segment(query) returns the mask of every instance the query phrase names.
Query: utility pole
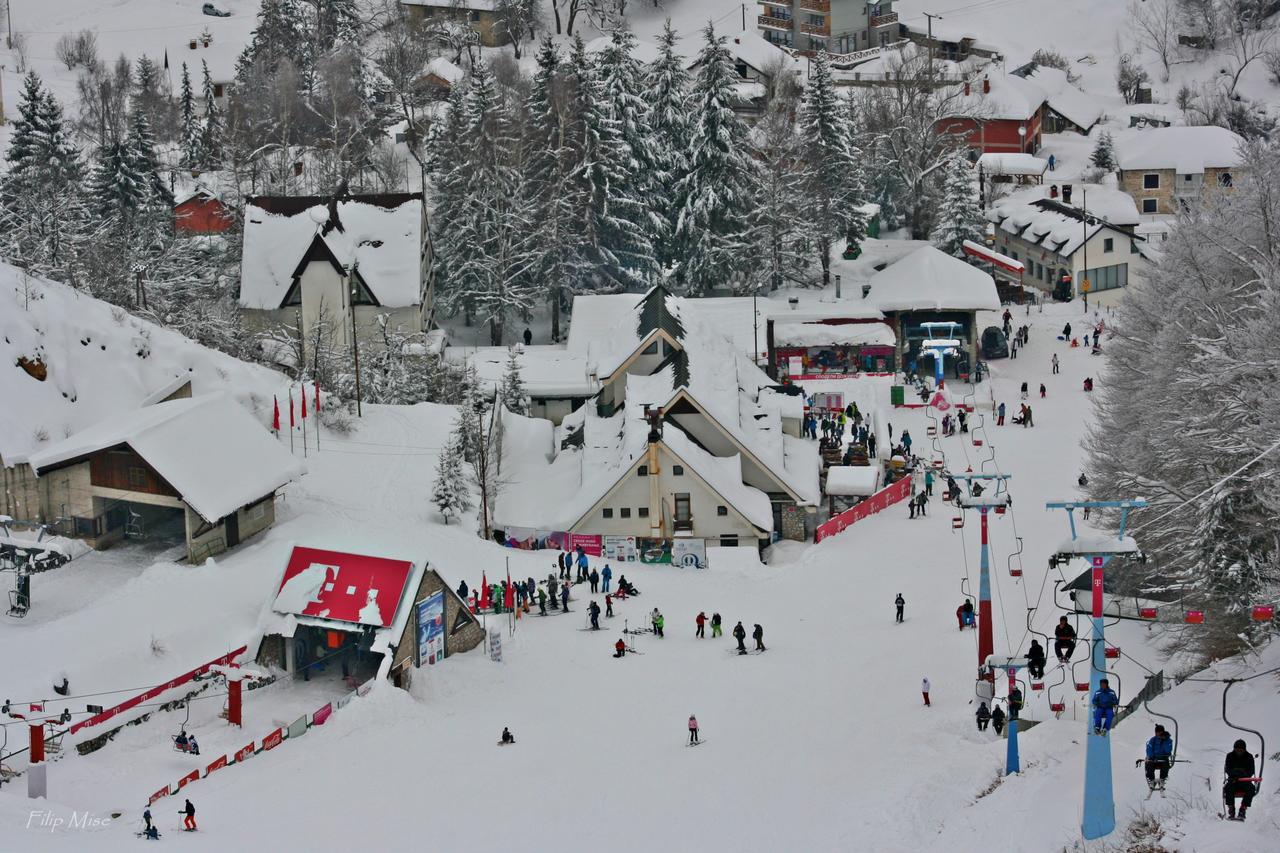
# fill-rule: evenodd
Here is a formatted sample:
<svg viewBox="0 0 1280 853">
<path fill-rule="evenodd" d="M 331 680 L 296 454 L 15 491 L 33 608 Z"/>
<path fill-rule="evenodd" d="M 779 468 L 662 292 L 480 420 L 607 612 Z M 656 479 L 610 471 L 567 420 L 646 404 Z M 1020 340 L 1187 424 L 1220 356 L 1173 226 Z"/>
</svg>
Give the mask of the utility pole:
<svg viewBox="0 0 1280 853">
<path fill-rule="evenodd" d="M 1083 295 L 1084 311 L 1087 315 L 1088 309 L 1088 294 L 1090 287 L 1090 282 L 1088 276 L 1088 269 L 1087 244 L 1089 238 L 1087 216 L 1087 190 L 1082 186 L 1081 190 L 1082 200 L 1081 209 L 1082 213 L 1083 259 L 1084 268 L 1080 287 Z"/>
<path fill-rule="evenodd" d="M 934 40 L 932 34 L 932 22 L 935 18 L 941 21 L 943 16 L 927 12 L 923 13 L 927 19 L 927 26 L 928 32 L 927 36 L 929 51 L 929 74 L 931 81 L 933 76 L 934 50 Z"/>
<path fill-rule="evenodd" d="M 742 24 L 742 29 L 745 33 L 746 29 L 746 20 L 745 3 L 741 3 L 740 6 L 741 10 Z"/>
<path fill-rule="evenodd" d="M 12 50 L 12 19 L 10 5 L 10 0 L 5 0 L 6 12 L 7 36 L 7 48 Z"/>
</svg>

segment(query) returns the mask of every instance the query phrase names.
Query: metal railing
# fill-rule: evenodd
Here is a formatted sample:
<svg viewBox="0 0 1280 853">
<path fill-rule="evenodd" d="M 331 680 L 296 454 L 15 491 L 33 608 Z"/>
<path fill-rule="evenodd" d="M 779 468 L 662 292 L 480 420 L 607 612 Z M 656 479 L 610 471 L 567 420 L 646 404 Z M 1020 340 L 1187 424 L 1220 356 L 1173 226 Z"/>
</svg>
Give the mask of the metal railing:
<svg viewBox="0 0 1280 853">
<path fill-rule="evenodd" d="M 1141 709 L 1144 702 L 1154 698 L 1166 690 L 1163 670 L 1153 674 L 1148 677 L 1142 689 L 1137 693 L 1116 713 L 1113 725 L 1117 725 L 1128 716 Z"/>
<path fill-rule="evenodd" d="M 793 22 L 792 17 L 785 17 L 769 15 L 758 15 L 758 25 L 762 27 L 767 27 L 791 31 Z"/>
</svg>

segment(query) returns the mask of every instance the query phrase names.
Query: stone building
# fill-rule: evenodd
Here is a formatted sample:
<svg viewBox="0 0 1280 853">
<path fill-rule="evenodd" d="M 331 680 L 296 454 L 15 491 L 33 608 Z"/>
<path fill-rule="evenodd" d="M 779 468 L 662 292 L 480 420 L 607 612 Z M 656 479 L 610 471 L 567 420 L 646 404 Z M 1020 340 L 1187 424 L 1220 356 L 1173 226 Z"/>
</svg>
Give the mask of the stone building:
<svg viewBox="0 0 1280 853">
<path fill-rule="evenodd" d="M 1141 214 L 1176 214 L 1180 207 L 1208 199 L 1216 192 L 1230 191 L 1241 164 L 1239 149 L 1244 139 L 1228 129 L 1214 126 L 1155 128 L 1133 131 L 1117 139 L 1115 149 L 1121 189 L 1134 199 Z"/>
<path fill-rule="evenodd" d="M 485 47 L 498 47 L 509 43 L 511 39 L 498 18 L 495 0 L 457 0 L 453 2 L 446 0 L 399 0 L 413 23 L 424 24 L 454 22 L 466 24 L 477 33 L 481 44 Z"/>
</svg>

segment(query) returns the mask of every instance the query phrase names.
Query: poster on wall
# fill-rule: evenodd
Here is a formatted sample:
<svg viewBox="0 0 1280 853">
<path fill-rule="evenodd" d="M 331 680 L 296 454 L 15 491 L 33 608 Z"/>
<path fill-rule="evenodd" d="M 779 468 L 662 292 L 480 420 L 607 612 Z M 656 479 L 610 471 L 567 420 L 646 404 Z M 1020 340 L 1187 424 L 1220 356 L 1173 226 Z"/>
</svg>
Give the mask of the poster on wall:
<svg viewBox="0 0 1280 853">
<path fill-rule="evenodd" d="M 673 555 L 672 548 L 672 540 L 663 538 L 636 538 L 639 562 L 649 564 L 671 564 Z"/>
<path fill-rule="evenodd" d="M 637 538 L 633 536 L 615 536 L 607 535 L 602 537 L 603 541 L 603 556 L 608 560 L 619 562 L 636 562 L 638 558 Z"/>
<path fill-rule="evenodd" d="M 517 527 L 512 526 L 505 529 L 504 544 L 508 547 L 524 550 L 550 549 L 557 550 L 568 550 L 569 534 L 559 531 Z"/>
<path fill-rule="evenodd" d="M 569 550 L 577 551 L 580 547 L 587 556 L 602 556 L 602 536 L 598 534 L 569 534 Z"/>
<path fill-rule="evenodd" d="M 444 625 L 445 603 L 443 591 L 438 591 L 416 605 L 417 627 L 417 657 L 416 666 L 420 667 L 424 664 L 433 665 L 445 657 L 444 636 Z"/>
<path fill-rule="evenodd" d="M 693 568 L 702 569 L 707 567 L 705 540 L 698 538 L 675 538 L 672 543 L 672 564 L 685 568 Z"/>
<path fill-rule="evenodd" d="M 837 412 L 844 409 L 844 397 L 843 393 L 833 393 L 826 392 L 813 394 L 811 408 L 833 412 Z"/>
</svg>

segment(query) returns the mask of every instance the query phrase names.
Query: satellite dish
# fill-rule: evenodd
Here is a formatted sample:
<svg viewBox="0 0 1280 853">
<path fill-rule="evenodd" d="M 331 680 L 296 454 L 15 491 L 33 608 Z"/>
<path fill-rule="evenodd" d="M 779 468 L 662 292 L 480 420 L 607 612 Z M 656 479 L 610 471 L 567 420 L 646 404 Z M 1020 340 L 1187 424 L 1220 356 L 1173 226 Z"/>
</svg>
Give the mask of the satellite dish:
<svg viewBox="0 0 1280 853">
<path fill-rule="evenodd" d="M 318 225 L 323 225 L 328 221 L 329 215 L 328 210 L 323 206 L 316 206 L 308 209 L 308 214 L 312 221 Z"/>
</svg>

